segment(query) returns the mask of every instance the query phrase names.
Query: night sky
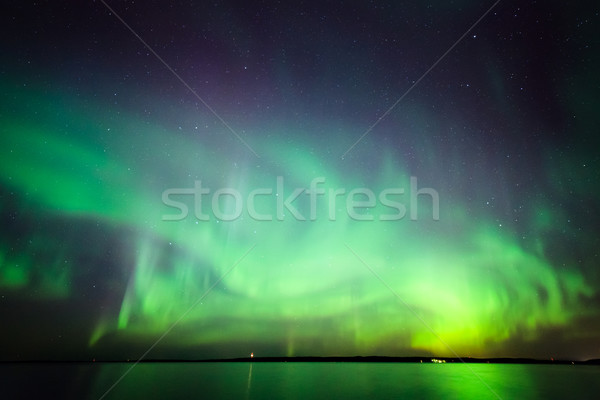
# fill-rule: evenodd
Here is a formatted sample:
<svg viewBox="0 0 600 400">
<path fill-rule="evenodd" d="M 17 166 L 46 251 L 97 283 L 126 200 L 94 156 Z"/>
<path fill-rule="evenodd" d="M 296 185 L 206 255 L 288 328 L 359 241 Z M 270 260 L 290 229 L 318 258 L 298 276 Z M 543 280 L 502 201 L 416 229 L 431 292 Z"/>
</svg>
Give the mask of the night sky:
<svg viewBox="0 0 600 400">
<path fill-rule="evenodd" d="M 137 359 L 167 331 L 146 358 L 189 359 L 258 356 L 416 355 L 590 359 L 600 357 L 600 112 L 600 7 L 592 2 L 501 1 L 469 32 L 495 1 L 365 2 L 142 2 L 107 0 L 118 16 L 100 1 L 4 2 L 0 11 L 3 31 L 0 40 L 0 360 Z M 179 211 L 162 201 L 169 188 L 194 188 L 198 181 L 211 192 L 202 199 L 203 218 L 198 218 L 192 196 L 173 195 L 191 211 L 185 219 L 168 220 Z M 318 178 L 325 194 L 317 196 L 315 209 L 308 193 L 301 192 L 292 206 L 307 220 L 299 220 L 279 202 Z M 375 204 L 357 208 L 355 218 L 347 214 L 346 199 L 355 188 L 367 188 L 376 194 Z M 391 188 L 405 190 L 388 197 L 406 209 L 402 219 L 381 220 L 401 209 L 381 203 L 379 194 Z M 223 187 L 239 191 L 244 203 L 238 219 L 233 195 L 217 197 L 217 214 L 210 196 Z M 266 191 L 256 198 L 255 210 L 273 220 L 257 220 L 248 213 L 247 197 L 254 190 Z M 417 186 L 439 193 L 439 219 L 432 195 L 414 193 Z M 345 189 L 331 208 L 331 191 Z"/>
</svg>

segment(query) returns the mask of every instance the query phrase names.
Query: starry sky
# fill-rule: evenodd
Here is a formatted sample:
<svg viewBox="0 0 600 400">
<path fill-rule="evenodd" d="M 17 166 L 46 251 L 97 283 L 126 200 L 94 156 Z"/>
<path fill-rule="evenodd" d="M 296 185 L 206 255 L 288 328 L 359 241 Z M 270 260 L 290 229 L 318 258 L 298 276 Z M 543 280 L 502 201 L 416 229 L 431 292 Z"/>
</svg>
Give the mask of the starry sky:
<svg viewBox="0 0 600 400">
<path fill-rule="evenodd" d="M 161 338 L 146 358 L 187 359 L 256 356 L 418 355 L 589 359 L 600 357 L 600 236 L 599 79 L 600 11 L 597 5 L 580 2 L 501 1 L 490 10 L 494 1 L 366 2 L 141 2 L 111 1 L 3 3 L 0 13 L 5 34 L 0 38 L 0 267 L 1 360 L 136 359 Z M 178 210 L 164 203 L 164 190 L 195 187 L 197 181 L 212 192 L 229 187 L 241 193 L 244 205 L 238 218 L 219 218 L 209 195 L 202 200 L 206 221 L 191 211 L 185 219 L 167 220 Z M 355 188 L 367 188 L 377 194 L 396 187 L 405 190 L 389 197 L 407 208 L 403 218 L 382 220 L 396 209 L 379 201 L 358 208 L 354 218 L 348 214 L 344 201 Z M 303 221 L 278 203 L 299 188 L 309 189 L 314 178 L 322 178 L 323 194 L 314 203 L 303 191 L 294 204 Z M 271 194 L 256 197 L 256 211 L 274 216 L 269 222 L 251 217 L 246 200 L 253 190 L 271 190 Z M 236 214 L 231 195 L 216 200 L 221 217 Z M 432 188 L 439 196 L 439 219 L 433 197 L 415 194 L 417 188 Z M 198 204 L 189 196 L 173 196 L 191 210 Z M 332 209 L 326 194 L 344 188 Z"/>
</svg>

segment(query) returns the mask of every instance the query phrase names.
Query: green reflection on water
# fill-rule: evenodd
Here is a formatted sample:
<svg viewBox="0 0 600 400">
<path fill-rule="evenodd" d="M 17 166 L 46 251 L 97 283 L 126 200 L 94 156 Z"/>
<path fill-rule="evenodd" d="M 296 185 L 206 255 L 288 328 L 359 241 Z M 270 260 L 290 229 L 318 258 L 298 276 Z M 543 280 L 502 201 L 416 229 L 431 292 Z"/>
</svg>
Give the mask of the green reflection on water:
<svg viewBox="0 0 600 400">
<path fill-rule="evenodd" d="M 361 398 L 438 398 L 442 399 L 589 398 L 600 388 L 600 368 L 588 366 L 494 364 L 452 364 L 336 363 L 287 362 L 287 363 L 153 363 L 138 364 L 115 388 L 106 398 L 211 398 L 265 399 L 270 398 L 300 399 Z M 111 364 L 102 366 L 90 398 L 99 398 L 132 364 Z"/>
</svg>

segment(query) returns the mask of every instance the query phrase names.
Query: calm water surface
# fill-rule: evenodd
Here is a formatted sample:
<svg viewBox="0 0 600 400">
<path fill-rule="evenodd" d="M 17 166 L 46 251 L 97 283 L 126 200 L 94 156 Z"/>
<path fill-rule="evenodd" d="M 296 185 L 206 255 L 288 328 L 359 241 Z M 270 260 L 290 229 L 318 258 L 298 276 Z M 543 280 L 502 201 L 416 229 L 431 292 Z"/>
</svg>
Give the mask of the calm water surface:
<svg viewBox="0 0 600 400">
<path fill-rule="evenodd" d="M 105 399 L 143 398 L 148 399 L 203 399 L 220 398 L 243 399 L 363 399 L 367 398 L 400 399 L 424 398 L 431 399 L 598 399 L 600 391 L 600 366 L 488 364 L 337 363 L 287 362 L 283 363 L 140 363 L 106 395 Z M 117 363 L 95 363 L 87 364 L 0 364 L 2 398 L 55 398 L 98 399 L 133 365 Z"/>
</svg>

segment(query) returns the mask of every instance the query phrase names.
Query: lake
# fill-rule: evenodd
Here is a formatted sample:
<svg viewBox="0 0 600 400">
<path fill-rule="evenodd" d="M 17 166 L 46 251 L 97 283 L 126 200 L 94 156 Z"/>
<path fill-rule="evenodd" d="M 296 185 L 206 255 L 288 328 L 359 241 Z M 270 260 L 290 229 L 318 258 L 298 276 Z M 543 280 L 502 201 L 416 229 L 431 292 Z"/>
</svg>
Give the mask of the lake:
<svg viewBox="0 0 600 400">
<path fill-rule="evenodd" d="M 108 399 L 143 398 L 147 399 L 208 398 L 255 399 L 328 399 L 336 398 L 351 399 L 380 398 L 491 399 L 563 399 L 567 398 L 596 399 L 600 390 L 600 366 L 578 365 L 484 364 L 464 364 L 336 362 L 283 362 L 279 363 L 261 362 L 208 362 L 198 363 L 186 362 L 139 363 L 103 398 Z M 98 399 L 134 364 L 126 363 L 9 363 L 0 365 L 3 398 L 53 398 Z"/>
</svg>

